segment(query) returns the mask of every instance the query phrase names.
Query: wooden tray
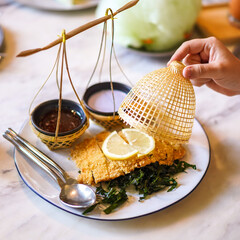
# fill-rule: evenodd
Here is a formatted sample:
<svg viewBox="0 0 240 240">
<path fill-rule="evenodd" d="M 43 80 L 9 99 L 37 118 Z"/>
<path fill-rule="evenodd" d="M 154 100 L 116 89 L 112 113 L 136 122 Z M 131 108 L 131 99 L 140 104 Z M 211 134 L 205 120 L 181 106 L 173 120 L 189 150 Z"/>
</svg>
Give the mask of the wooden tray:
<svg viewBox="0 0 240 240">
<path fill-rule="evenodd" d="M 231 25 L 228 19 L 229 13 L 228 5 L 224 5 L 215 6 L 209 7 L 203 7 L 198 18 L 197 23 L 198 26 L 201 31 L 207 36 L 214 36 L 226 44 L 232 44 L 240 41 L 240 29 L 237 28 Z"/>
</svg>

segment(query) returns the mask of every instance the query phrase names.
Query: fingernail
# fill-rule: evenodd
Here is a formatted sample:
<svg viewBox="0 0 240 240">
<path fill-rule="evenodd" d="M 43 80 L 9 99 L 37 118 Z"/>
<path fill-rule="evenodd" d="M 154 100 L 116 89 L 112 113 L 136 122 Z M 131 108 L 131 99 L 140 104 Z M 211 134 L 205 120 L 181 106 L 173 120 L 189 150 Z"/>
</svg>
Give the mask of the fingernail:
<svg viewBox="0 0 240 240">
<path fill-rule="evenodd" d="M 190 79 L 192 75 L 192 68 L 190 67 L 185 67 L 183 71 L 183 76 L 186 78 Z"/>
</svg>

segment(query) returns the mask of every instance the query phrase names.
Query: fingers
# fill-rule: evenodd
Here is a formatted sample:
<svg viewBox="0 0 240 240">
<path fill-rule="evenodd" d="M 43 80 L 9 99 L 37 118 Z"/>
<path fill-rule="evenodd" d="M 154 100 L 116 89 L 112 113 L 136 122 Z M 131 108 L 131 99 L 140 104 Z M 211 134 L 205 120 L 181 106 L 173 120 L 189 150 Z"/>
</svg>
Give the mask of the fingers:
<svg viewBox="0 0 240 240">
<path fill-rule="evenodd" d="M 210 63 L 212 64 L 198 64 L 187 66 L 184 68 L 183 72 L 183 76 L 186 78 L 191 79 L 208 78 L 212 79 L 212 78 L 216 77 L 218 71 L 217 70 L 214 63 Z"/>
<path fill-rule="evenodd" d="M 204 86 L 202 85 L 209 83 L 207 82 L 213 81 L 209 78 L 205 78 L 207 79 L 190 79 L 193 85 L 197 87 L 199 87 Z"/>
<path fill-rule="evenodd" d="M 203 51 L 206 43 L 206 39 L 195 39 L 183 43 L 176 51 L 171 58 L 169 62 L 176 60 L 176 61 L 180 61 L 185 58 L 188 54 L 192 54 L 194 55 L 198 54 Z"/>
<path fill-rule="evenodd" d="M 193 55 L 187 55 L 182 61 L 182 63 L 186 66 L 190 65 L 197 64 L 201 63 L 201 59 L 199 55 L 197 54 Z"/>
<path fill-rule="evenodd" d="M 236 91 L 236 84 L 235 82 L 236 76 L 239 76 L 239 71 L 240 67 L 234 68 L 235 62 L 238 67 L 240 63 L 236 59 L 226 47 L 219 40 L 214 37 L 211 37 L 203 39 L 196 39 L 185 42 L 179 47 L 173 55 L 168 63 L 168 65 L 173 61 L 182 61 L 186 66 L 183 70 L 183 76 L 188 79 L 196 86 L 201 86 L 205 84 L 210 88 L 218 92 L 228 96 L 232 96 L 238 94 L 240 94 L 240 90 Z"/>
</svg>

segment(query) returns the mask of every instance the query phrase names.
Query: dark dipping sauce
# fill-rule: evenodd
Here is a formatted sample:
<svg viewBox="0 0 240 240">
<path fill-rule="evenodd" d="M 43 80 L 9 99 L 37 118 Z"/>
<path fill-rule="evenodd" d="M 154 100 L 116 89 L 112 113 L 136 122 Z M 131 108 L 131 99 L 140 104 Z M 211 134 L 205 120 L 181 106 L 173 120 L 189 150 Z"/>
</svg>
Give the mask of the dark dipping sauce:
<svg viewBox="0 0 240 240">
<path fill-rule="evenodd" d="M 76 128 L 81 125 L 82 120 L 78 114 L 74 110 L 66 109 L 62 109 L 61 112 L 60 122 L 59 129 L 59 133 L 67 132 L 72 130 Z M 54 109 L 54 110 L 47 112 L 42 118 L 39 123 L 39 127 L 43 130 L 48 132 L 55 133 L 56 129 L 58 114 L 58 109 Z"/>
</svg>

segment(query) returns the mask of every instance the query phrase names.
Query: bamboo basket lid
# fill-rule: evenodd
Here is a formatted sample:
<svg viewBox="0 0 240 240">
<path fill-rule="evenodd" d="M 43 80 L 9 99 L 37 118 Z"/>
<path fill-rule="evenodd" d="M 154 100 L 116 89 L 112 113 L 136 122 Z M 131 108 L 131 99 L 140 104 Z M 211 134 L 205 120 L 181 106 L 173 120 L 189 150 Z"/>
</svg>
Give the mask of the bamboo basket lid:
<svg viewBox="0 0 240 240">
<path fill-rule="evenodd" d="M 166 140 L 173 143 L 187 143 L 191 136 L 195 113 L 195 109 L 196 103 L 194 90 L 191 81 L 183 77 L 182 72 L 185 66 L 181 62 L 173 61 L 169 66 L 152 72 L 143 77 L 131 90 L 123 101 L 118 111 L 120 118 L 126 123 L 131 126 L 147 133 L 158 139 Z"/>
</svg>

